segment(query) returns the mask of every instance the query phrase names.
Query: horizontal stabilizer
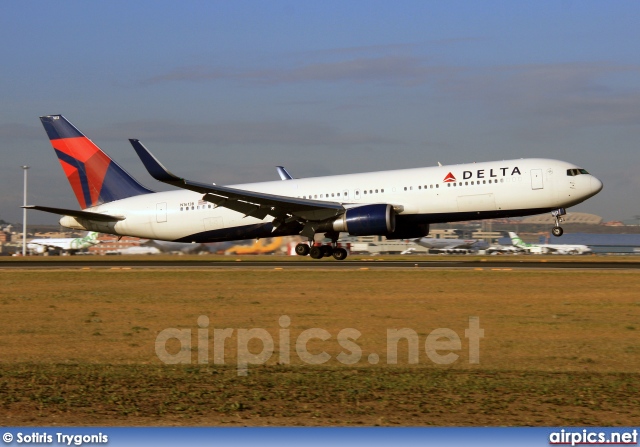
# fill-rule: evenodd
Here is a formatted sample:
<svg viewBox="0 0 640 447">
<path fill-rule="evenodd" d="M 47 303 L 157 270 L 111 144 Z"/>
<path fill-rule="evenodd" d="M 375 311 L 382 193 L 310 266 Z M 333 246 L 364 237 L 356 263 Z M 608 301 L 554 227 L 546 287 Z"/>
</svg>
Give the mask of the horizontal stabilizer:
<svg viewBox="0 0 640 447">
<path fill-rule="evenodd" d="M 37 210 L 59 215 L 70 216 L 89 220 L 109 222 L 126 220 L 124 216 L 115 216 L 104 214 L 85 211 L 56 208 L 30 205 L 32 206 L 23 206 L 22 208 Z"/>
</svg>

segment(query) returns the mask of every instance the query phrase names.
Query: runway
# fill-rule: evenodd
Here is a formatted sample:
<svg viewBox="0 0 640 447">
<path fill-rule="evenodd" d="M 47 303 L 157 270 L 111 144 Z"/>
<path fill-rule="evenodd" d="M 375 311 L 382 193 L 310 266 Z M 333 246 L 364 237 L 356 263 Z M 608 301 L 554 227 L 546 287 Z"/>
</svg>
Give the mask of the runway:
<svg viewBox="0 0 640 447">
<path fill-rule="evenodd" d="M 308 260 L 247 260 L 243 259 L 233 260 L 168 260 L 112 259 L 88 260 L 75 258 L 74 259 L 44 260 L 25 259 L 4 261 L 0 262 L 0 270 L 23 269 L 87 269 L 98 268 L 123 269 L 136 268 L 154 269 L 158 268 L 169 269 L 216 269 L 220 268 L 227 269 L 249 268 L 254 269 L 322 269 L 339 270 L 377 268 L 394 269 L 499 269 L 503 270 L 516 269 L 592 269 L 607 270 L 612 269 L 635 270 L 640 269 L 640 262 L 626 261 L 610 261 L 560 260 L 556 261 L 528 259 L 524 260 L 491 260 L 487 261 L 477 260 L 410 260 L 355 260 L 337 261 L 330 259 L 314 261 Z"/>
</svg>

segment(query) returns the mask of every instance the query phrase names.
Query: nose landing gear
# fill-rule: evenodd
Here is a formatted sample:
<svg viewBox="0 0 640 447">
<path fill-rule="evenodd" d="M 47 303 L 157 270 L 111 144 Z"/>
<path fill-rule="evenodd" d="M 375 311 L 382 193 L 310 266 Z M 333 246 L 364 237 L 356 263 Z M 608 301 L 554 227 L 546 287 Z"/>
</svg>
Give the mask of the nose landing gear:
<svg viewBox="0 0 640 447">
<path fill-rule="evenodd" d="M 566 215 L 566 211 L 564 208 L 560 208 L 551 212 L 552 215 L 555 219 L 555 225 L 551 232 L 555 237 L 559 237 L 563 235 L 563 230 L 560 226 L 560 223 L 564 221 L 564 219 L 560 216 L 562 216 Z"/>
</svg>

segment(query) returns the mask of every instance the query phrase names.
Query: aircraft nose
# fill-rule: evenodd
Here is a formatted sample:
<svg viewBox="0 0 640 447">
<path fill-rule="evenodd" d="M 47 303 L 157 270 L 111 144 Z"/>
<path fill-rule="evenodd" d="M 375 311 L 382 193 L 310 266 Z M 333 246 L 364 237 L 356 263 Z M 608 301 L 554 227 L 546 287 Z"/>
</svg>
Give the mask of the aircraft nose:
<svg viewBox="0 0 640 447">
<path fill-rule="evenodd" d="M 603 187 L 603 183 L 598 179 L 596 177 L 592 176 L 590 182 L 591 189 L 593 194 L 596 194 L 601 191 Z"/>
</svg>

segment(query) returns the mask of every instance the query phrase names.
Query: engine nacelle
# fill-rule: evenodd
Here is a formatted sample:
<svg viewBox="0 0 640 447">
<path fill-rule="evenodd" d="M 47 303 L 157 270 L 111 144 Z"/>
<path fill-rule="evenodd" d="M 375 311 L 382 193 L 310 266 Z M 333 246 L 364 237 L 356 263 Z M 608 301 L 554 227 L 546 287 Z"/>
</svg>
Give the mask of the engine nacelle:
<svg viewBox="0 0 640 447">
<path fill-rule="evenodd" d="M 389 233 L 393 233 L 395 229 L 395 212 L 392 205 L 386 204 L 370 204 L 348 209 L 346 212 L 332 223 L 332 230 L 336 232 L 346 232 L 353 236 L 383 235 Z"/>
<path fill-rule="evenodd" d="M 76 230 L 83 230 L 88 231 L 89 229 L 86 223 L 86 219 L 79 219 L 75 217 L 71 216 L 62 216 L 59 221 L 60 225 L 64 227 Z"/>
<path fill-rule="evenodd" d="M 428 235 L 429 231 L 429 224 L 422 223 L 420 224 L 414 224 L 407 222 L 403 222 L 398 219 L 395 230 L 392 232 L 385 234 L 386 238 L 390 240 L 405 239 L 412 239 L 424 237 Z"/>
<path fill-rule="evenodd" d="M 48 248 L 45 246 L 33 244 L 30 244 L 29 243 L 28 248 L 31 248 L 33 252 L 34 251 L 39 254 L 42 254 L 48 251 Z M 29 247 L 29 245 L 31 245 L 31 247 Z"/>
</svg>

